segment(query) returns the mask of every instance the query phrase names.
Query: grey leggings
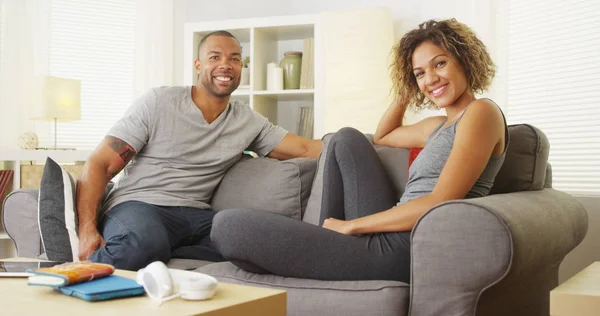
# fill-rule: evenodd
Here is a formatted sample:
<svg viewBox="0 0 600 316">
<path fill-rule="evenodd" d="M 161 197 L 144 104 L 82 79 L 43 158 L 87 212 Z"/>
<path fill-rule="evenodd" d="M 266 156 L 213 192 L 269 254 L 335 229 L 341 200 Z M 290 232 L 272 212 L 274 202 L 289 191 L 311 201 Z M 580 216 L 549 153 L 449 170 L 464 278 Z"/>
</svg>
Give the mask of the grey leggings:
<svg viewBox="0 0 600 316">
<path fill-rule="evenodd" d="M 282 276 L 326 280 L 397 280 L 409 283 L 410 265 L 410 232 L 377 233 L 355 236 L 345 235 L 317 226 L 272 213 L 252 210 L 236 209 L 220 211 L 214 218 L 211 237 L 214 244 L 223 256 L 242 269 L 259 274 L 269 273 Z M 320 222 L 329 217 L 349 220 L 383 211 L 394 206 L 397 200 L 394 189 L 373 147 L 363 134 L 351 128 L 343 128 L 333 136 L 327 149 L 327 159 L 324 168 L 323 197 Z"/>
</svg>

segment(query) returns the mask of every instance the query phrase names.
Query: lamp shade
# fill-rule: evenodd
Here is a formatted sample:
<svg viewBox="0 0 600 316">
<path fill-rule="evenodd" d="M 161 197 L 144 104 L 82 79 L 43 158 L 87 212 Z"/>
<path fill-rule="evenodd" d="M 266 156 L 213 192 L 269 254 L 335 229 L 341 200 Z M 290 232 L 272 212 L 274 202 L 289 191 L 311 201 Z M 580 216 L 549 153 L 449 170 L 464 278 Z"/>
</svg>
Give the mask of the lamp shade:
<svg viewBox="0 0 600 316">
<path fill-rule="evenodd" d="M 81 116 L 81 99 L 80 94 L 81 88 L 81 84 L 80 80 L 47 76 L 40 78 L 39 83 L 36 87 L 37 95 L 31 116 L 32 119 L 47 120 L 54 120 L 67 121 L 80 120 Z"/>
</svg>

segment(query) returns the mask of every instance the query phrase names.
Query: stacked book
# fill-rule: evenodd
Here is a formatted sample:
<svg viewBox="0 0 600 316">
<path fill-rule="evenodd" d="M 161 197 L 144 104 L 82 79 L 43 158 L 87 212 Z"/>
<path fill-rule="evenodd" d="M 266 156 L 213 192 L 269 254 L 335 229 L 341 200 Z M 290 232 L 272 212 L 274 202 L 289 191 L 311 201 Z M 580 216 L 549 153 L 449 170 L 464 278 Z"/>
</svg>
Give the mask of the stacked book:
<svg viewBox="0 0 600 316">
<path fill-rule="evenodd" d="M 314 86 L 314 75 L 313 71 L 314 67 L 314 38 L 307 38 L 303 40 L 303 51 L 301 68 L 300 85 L 300 89 L 312 89 Z"/>
<path fill-rule="evenodd" d="M 145 288 L 135 280 L 116 275 L 114 266 L 108 264 L 96 263 L 89 261 L 71 262 L 60 264 L 50 267 L 26 270 L 30 275 L 28 279 L 28 284 L 34 286 L 49 286 L 65 294 L 89 301 L 97 301 L 132 296 L 141 295 L 145 293 Z"/>
<path fill-rule="evenodd" d="M 297 130 L 298 131 L 297 135 L 305 137 L 311 139 L 313 138 L 313 125 L 314 121 L 313 108 L 311 107 L 300 107 L 299 110 Z"/>
</svg>

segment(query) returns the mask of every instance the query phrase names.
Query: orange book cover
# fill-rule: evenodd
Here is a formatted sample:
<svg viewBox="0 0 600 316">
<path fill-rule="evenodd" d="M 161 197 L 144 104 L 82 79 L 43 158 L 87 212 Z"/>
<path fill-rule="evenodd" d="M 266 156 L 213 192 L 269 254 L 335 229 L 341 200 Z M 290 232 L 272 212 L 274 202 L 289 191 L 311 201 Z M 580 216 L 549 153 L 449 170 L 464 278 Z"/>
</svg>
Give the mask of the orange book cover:
<svg viewBox="0 0 600 316">
<path fill-rule="evenodd" d="M 113 274 L 115 269 L 112 265 L 92 262 L 88 261 L 82 262 L 73 262 L 61 264 L 52 267 L 33 270 L 27 270 L 34 275 L 29 277 L 28 284 L 33 285 L 47 285 L 56 287 L 60 287 L 89 281 L 107 276 Z"/>
</svg>

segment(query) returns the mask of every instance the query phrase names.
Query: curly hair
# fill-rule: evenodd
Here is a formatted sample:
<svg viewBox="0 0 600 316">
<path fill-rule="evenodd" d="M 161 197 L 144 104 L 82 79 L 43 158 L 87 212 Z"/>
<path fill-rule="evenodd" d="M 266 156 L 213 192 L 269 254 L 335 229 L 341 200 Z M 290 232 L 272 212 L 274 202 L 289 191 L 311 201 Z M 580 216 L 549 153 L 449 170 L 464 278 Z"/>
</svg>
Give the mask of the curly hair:
<svg viewBox="0 0 600 316">
<path fill-rule="evenodd" d="M 483 43 L 469 27 L 455 19 L 440 20 L 430 20 L 420 24 L 418 28 L 411 31 L 404 35 L 400 41 L 393 49 L 393 61 L 391 68 L 393 87 L 397 100 L 413 107 L 417 110 L 430 107 L 437 108 L 430 100 L 425 100 L 425 96 L 420 90 L 413 72 L 412 56 L 417 46 L 426 41 L 430 41 L 452 55 L 464 69 L 468 83 L 468 87 L 475 93 L 481 93 L 488 88 L 495 74 L 495 66 Z"/>
</svg>

